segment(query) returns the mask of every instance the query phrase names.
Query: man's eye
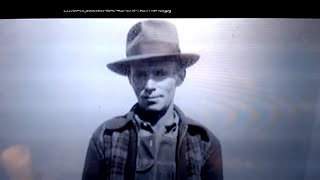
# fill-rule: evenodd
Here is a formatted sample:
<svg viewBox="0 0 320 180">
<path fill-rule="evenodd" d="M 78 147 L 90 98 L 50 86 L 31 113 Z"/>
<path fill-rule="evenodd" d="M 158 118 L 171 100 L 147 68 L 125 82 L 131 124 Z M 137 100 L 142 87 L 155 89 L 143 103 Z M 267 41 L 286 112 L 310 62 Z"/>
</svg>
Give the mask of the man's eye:
<svg viewBox="0 0 320 180">
<path fill-rule="evenodd" d="M 159 77 L 160 76 L 165 76 L 166 75 L 165 71 L 161 70 L 158 71 L 157 72 L 156 70 L 155 75 Z"/>
</svg>

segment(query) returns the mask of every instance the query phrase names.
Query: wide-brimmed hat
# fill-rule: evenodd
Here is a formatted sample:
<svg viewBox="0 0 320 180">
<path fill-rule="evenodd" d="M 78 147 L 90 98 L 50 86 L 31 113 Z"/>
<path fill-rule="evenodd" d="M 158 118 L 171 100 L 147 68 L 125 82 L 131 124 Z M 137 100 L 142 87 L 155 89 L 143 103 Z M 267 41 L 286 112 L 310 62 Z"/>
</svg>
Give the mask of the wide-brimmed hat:
<svg viewBox="0 0 320 180">
<path fill-rule="evenodd" d="M 179 45 L 179 42 L 177 30 L 174 24 L 163 20 L 147 20 L 136 23 L 129 31 L 127 35 L 126 50 L 126 58 L 107 64 L 107 67 L 112 71 L 121 75 L 128 75 L 130 71 L 130 66 L 136 62 L 153 61 L 173 60 L 179 63 L 180 68 L 187 68 L 197 62 L 199 58 L 199 54 L 189 53 L 181 53 Z"/>
</svg>

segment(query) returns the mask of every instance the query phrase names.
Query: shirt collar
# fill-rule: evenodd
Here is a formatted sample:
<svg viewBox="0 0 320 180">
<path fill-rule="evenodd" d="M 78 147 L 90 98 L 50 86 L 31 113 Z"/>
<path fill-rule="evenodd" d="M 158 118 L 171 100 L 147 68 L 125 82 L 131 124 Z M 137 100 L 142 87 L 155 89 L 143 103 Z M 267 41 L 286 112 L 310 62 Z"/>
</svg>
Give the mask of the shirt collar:
<svg viewBox="0 0 320 180">
<path fill-rule="evenodd" d="M 174 109 L 173 113 L 173 117 L 169 119 L 163 119 L 164 121 L 163 126 L 164 124 L 164 128 L 160 127 L 161 129 L 165 129 L 165 133 L 168 133 L 172 131 L 175 131 L 179 123 L 179 116 L 178 114 Z M 133 117 L 134 123 L 136 127 L 138 130 L 143 129 L 152 132 L 154 132 L 154 127 L 147 121 L 143 121 L 145 120 L 140 119 L 138 115 L 134 113 L 134 109 L 133 112 Z"/>
</svg>

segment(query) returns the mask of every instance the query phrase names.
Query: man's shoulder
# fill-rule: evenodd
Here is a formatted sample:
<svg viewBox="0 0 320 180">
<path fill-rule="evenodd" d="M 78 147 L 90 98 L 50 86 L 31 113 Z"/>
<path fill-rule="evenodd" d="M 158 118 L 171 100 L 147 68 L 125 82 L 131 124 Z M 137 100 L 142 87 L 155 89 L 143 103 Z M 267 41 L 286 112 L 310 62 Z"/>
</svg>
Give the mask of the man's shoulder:
<svg viewBox="0 0 320 180">
<path fill-rule="evenodd" d="M 200 135 L 201 139 L 201 140 L 205 141 L 210 142 L 217 146 L 220 146 L 220 142 L 218 138 L 215 135 L 212 130 L 209 129 L 199 121 L 197 120 L 195 120 L 185 115 L 183 111 L 177 106 L 175 105 L 174 107 L 176 112 L 178 113 L 181 119 L 182 122 L 183 120 L 183 124 L 186 124 L 188 128 L 188 133 L 193 136 L 194 135 Z"/>
<path fill-rule="evenodd" d="M 207 141 L 208 141 L 217 145 L 218 146 L 220 146 L 220 142 L 218 138 L 216 136 L 213 131 L 209 129 L 204 125 L 200 122 L 196 120 L 192 119 L 188 117 L 187 116 L 188 122 L 188 133 L 191 135 L 200 135 L 202 140 Z"/>
<path fill-rule="evenodd" d="M 128 123 L 132 121 L 127 117 L 127 113 L 126 115 L 117 116 L 112 118 L 105 121 L 101 124 L 96 129 L 94 132 L 94 135 L 100 137 L 108 131 L 109 132 L 111 132 L 119 130 L 125 128 Z"/>
<path fill-rule="evenodd" d="M 186 124 L 188 128 L 188 133 L 191 135 L 200 135 L 202 140 L 207 141 L 209 141 L 220 146 L 220 142 L 218 138 L 214 135 L 214 133 L 199 121 L 197 120 L 195 120 L 185 115 L 183 111 L 177 106 L 175 105 L 174 107 L 176 112 L 177 112 L 183 122 L 183 124 Z"/>
</svg>

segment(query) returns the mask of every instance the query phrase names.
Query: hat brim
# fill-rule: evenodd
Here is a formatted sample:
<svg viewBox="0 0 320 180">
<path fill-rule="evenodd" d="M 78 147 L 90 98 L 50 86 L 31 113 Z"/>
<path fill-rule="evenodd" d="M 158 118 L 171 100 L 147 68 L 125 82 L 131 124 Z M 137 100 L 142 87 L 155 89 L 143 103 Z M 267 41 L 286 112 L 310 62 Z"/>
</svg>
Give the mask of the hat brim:
<svg viewBox="0 0 320 180">
<path fill-rule="evenodd" d="M 162 54 L 142 55 L 133 56 L 111 63 L 107 64 L 107 67 L 112 71 L 118 74 L 126 76 L 129 74 L 130 70 L 130 66 L 138 62 L 151 61 L 156 61 L 165 59 L 174 61 L 178 62 L 180 68 L 184 68 L 185 69 L 196 63 L 199 59 L 200 56 L 198 54 L 188 53 L 175 53 L 173 54 Z"/>
</svg>

